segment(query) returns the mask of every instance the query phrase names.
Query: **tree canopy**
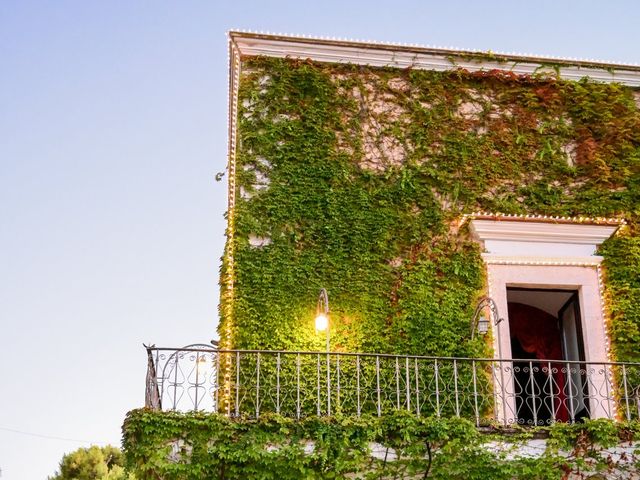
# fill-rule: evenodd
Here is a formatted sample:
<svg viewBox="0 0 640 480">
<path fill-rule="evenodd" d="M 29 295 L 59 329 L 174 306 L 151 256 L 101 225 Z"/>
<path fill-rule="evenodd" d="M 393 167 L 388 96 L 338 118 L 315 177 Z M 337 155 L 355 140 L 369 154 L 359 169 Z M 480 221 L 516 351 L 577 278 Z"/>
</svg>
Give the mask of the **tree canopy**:
<svg viewBox="0 0 640 480">
<path fill-rule="evenodd" d="M 80 448 L 70 453 L 64 455 L 59 465 L 59 469 L 53 477 L 49 477 L 49 480 L 134 480 L 133 476 L 126 473 L 124 469 L 124 460 L 123 455 L 119 448 L 109 445 L 102 447 L 96 446 L 92 446 L 88 448 Z"/>
</svg>

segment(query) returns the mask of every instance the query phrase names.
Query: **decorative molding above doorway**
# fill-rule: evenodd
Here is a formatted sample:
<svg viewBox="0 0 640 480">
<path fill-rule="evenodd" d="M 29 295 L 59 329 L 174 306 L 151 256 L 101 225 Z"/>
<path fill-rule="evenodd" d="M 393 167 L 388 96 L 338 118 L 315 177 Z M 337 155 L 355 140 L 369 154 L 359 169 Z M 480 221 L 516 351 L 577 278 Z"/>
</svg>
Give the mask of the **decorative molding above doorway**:
<svg viewBox="0 0 640 480">
<path fill-rule="evenodd" d="M 471 218 L 470 223 L 472 233 L 484 246 L 486 253 L 504 257 L 554 257 L 565 258 L 569 261 L 578 257 L 593 257 L 598 246 L 615 233 L 619 226 L 614 224 L 572 223 L 555 223 L 540 219 L 530 220 L 508 217 L 495 217 L 491 218 Z"/>
</svg>

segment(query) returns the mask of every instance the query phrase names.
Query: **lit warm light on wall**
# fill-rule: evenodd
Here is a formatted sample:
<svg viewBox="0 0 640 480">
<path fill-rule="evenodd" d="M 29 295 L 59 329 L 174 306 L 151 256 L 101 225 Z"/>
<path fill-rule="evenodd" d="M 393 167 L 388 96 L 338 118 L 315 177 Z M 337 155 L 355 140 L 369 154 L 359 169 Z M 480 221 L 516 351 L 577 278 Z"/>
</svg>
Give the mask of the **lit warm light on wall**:
<svg viewBox="0 0 640 480">
<path fill-rule="evenodd" d="M 315 321 L 315 327 L 317 331 L 325 331 L 328 327 L 328 318 L 325 314 L 321 313 L 316 316 Z"/>
</svg>

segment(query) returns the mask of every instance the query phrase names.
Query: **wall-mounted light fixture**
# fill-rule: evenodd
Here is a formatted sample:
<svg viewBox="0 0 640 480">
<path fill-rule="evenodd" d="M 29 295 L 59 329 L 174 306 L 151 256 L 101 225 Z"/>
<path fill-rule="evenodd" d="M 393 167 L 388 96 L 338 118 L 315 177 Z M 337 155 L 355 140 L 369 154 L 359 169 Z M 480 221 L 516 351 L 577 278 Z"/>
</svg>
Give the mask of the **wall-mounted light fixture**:
<svg viewBox="0 0 640 480">
<path fill-rule="evenodd" d="M 317 306 L 315 322 L 315 327 L 318 332 L 326 331 L 326 351 L 329 352 L 330 350 L 330 340 L 329 317 L 329 306 L 328 295 L 326 289 L 322 288 L 320 291 L 318 299 Z"/>
<path fill-rule="evenodd" d="M 504 319 L 500 317 L 497 305 L 491 297 L 486 296 L 481 298 L 477 305 L 472 318 L 470 328 L 471 326 L 471 338 L 474 339 L 476 332 L 480 335 L 484 335 L 488 332 L 490 323 L 497 327 Z M 489 313 L 489 317 L 486 316 L 487 309 Z M 499 329 L 496 330 L 499 337 Z M 499 338 L 498 339 L 498 345 L 500 345 Z"/>
<path fill-rule="evenodd" d="M 476 331 L 480 335 L 486 335 L 489 329 L 489 325 L 492 324 L 496 327 L 496 338 L 498 350 L 498 360 L 493 368 L 498 368 L 500 375 L 500 384 L 502 391 L 501 399 L 503 420 L 507 418 L 506 403 L 504 400 L 505 396 L 505 382 L 504 375 L 505 365 L 503 361 L 500 331 L 500 324 L 504 319 L 500 317 L 499 311 L 496 303 L 490 296 L 484 296 L 479 301 L 475 309 L 471 322 L 471 338 L 473 341 Z M 489 316 L 485 316 L 488 310 Z"/>
</svg>

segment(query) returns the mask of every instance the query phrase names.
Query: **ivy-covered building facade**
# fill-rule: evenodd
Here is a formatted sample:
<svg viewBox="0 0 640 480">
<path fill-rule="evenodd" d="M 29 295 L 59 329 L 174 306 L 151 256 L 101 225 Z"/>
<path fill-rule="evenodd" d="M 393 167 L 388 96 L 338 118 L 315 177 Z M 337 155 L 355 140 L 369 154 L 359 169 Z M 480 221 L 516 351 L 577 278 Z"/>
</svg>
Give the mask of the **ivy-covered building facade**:
<svg viewBox="0 0 640 480">
<path fill-rule="evenodd" d="M 468 219 L 483 211 L 482 218 L 543 220 L 555 224 L 626 224 L 597 252 L 604 257 L 604 294 L 614 357 L 619 360 L 640 360 L 639 313 L 637 220 L 640 210 L 640 69 L 490 55 L 231 34 L 231 139 L 228 243 L 223 265 L 220 337 L 224 348 L 321 349 L 323 338 L 315 335 L 313 322 L 318 289 L 325 288 L 330 292 L 336 350 L 450 356 L 466 356 L 475 352 L 469 342 L 469 320 L 478 297 L 489 292 L 482 247 L 469 230 Z M 553 245 L 545 256 L 554 258 Z"/>
<path fill-rule="evenodd" d="M 226 478 L 581 478 L 597 474 L 630 478 L 637 474 L 634 442 L 640 412 L 640 66 L 247 33 L 230 32 L 229 187 L 227 242 L 221 271 L 219 350 L 189 350 L 194 368 L 182 370 L 181 396 L 208 398 L 214 415 L 133 411 L 124 427 L 130 462 L 146 472 L 163 472 L 166 478 L 189 478 L 202 470 Z M 161 453 L 154 468 L 145 471 L 141 462 L 149 460 L 141 446 L 149 433 L 164 431 L 170 453 Z M 173 385 L 173 410 L 177 410 L 177 380 L 170 384 L 150 355 L 157 397 Z M 318 312 L 326 315 L 329 330 L 317 331 Z M 215 378 L 211 386 L 201 389 L 198 378 Z"/>
</svg>

